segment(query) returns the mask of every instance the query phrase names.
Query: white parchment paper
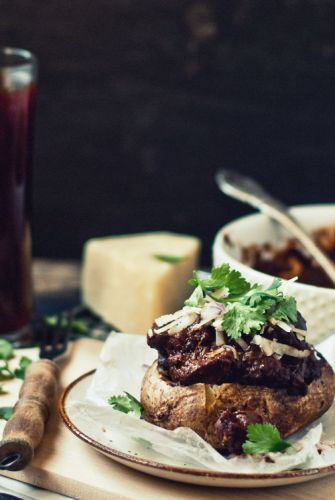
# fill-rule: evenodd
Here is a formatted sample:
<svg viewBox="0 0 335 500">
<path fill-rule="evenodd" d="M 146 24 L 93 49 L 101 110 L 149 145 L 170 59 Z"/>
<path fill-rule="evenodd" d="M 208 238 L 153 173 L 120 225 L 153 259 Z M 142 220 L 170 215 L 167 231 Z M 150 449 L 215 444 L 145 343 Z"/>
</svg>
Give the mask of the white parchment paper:
<svg viewBox="0 0 335 500">
<path fill-rule="evenodd" d="M 180 466 L 230 472 L 247 473 L 263 472 L 272 473 L 295 468 L 308 468 L 335 464 L 335 403 L 323 417 L 289 439 L 294 445 L 283 453 L 272 453 L 268 455 L 273 461 L 256 456 L 243 456 L 227 459 L 223 457 L 193 431 L 187 428 L 179 428 L 173 431 L 162 429 L 132 415 L 114 410 L 107 402 L 112 395 L 118 395 L 126 391 L 139 399 L 142 378 L 147 368 L 157 357 L 157 352 L 147 346 L 145 337 L 112 332 L 104 344 L 100 356 L 100 363 L 86 394 L 68 399 L 67 409 L 76 425 L 93 439 L 113 449 L 158 462 Z M 335 368 L 335 334 L 318 346 L 319 350 Z"/>
</svg>

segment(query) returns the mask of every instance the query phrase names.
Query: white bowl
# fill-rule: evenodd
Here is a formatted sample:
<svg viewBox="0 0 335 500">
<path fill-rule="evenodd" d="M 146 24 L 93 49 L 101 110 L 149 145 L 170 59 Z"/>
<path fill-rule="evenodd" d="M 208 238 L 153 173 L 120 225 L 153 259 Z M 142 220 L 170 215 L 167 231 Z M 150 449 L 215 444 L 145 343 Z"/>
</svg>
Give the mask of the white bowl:
<svg viewBox="0 0 335 500">
<path fill-rule="evenodd" d="M 251 282 L 255 282 L 266 285 L 271 283 L 274 277 L 256 270 L 241 262 L 242 258 L 241 249 L 254 244 L 260 245 L 266 243 L 280 245 L 291 236 L 287 231 L 264 215 L 258 213 L 237 219 L 221 228 L 215 238 L 213 248 L 213 262 L 216 266 L 226 262 L 239 271 Z M 299 310 L 307 321 L 308 332 L 308 340 L 312 343 L 318 343 L 335 332 L 335 289 L 324 288 L 295 282 L 285 281 L 285 292 L 296 297 Z M 330 225 L 335 225 L 335 204 L 321 204 L 291 207 L 291 212 L 308 232 Z"/>
</svg>

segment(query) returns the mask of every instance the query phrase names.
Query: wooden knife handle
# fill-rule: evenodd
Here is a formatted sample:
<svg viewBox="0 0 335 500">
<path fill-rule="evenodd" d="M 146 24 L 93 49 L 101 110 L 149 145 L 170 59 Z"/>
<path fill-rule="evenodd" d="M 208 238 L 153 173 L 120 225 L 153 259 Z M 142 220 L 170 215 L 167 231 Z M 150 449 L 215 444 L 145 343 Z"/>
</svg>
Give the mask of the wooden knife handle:
<svg viewBox="0 0 335 500">
<path fill-rule="evenodd" d="M 43 437 L 45 428 L 45 424 L 49 416 L 52 403 L 57 393 L 58 388 L 59 368 L 55 362 L 46 359 L 42 359 L 32 363 L 27 367 L 26 372 L 25 379 L 21 387 L 18 400 L 14 408 L 13 414 L 6 424 L 3 433 L 3 439 L 0 443 L 0 469 L 4 468 L 8 470 L 21 470 L 30 462 L 34 454 L 34 450 L 40 443 Z M 14 455 L 20 455 L 12 464 Z"/>
</svg>

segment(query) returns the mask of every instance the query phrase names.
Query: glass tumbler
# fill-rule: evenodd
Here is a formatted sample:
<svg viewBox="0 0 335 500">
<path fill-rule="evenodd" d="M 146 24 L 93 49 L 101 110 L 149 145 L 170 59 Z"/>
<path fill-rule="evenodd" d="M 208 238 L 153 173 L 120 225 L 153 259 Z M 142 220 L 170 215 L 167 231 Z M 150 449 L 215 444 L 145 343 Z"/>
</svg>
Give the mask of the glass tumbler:
<svg viewBox="0 0 335 500">
<path fill-rule="evenodd" d="M 6 338 L 19 345 L 29 335 L 29 323 L 32 313 L 31 226 L 32 204 L 32 168 L 34 117 L 36 95 L 37 65 L 35 56 L 26 50 L 4 47 L 0 48 L 0 338 Z"/>
</svg>

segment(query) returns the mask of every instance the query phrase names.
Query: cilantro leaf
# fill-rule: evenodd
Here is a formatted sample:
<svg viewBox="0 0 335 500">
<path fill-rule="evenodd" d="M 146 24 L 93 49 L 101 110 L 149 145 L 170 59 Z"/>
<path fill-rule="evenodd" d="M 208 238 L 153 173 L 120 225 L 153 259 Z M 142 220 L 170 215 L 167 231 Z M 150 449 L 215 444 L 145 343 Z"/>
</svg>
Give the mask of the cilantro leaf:
<svg viewBox="0 0 335 500">
<path fill-rule="evenodd" d="M 282 283 L 282 280 L 279 278 L 275 278 L 270 286 L 268 287 L 267 291 L 276 290 L 278 290 L 278 287 L 279 289 Z"/>
<path fill-rule="evenodd" d="M 141 417 L 143 408 L 140 402 L 129 393 L 126 392 L 122 395 L 112 396 L 107 402 L 116 410 L 120 411 L 124 413 L 130 413 L 130 412 L 135 414 L 135 416 Z"/>
<path fill-rule="evenodd" d="M 229 264 L 222 264 L 221 266 L 212 268 L 210 277 L 202 280 L 194 270 L 193 277 L 189 282 L 192 286 L 200 286 L 204 292 L 210 292 L 214 290 L 226 288 L 229 292 L 227 297 L 223 299 L 218 299 L 226 302 L 230 299 L 244 294 L 250 289 L 250 285 L 241 274 L 241 273 L 230 268 Z"/>
<path fill-rule="evenodd" d="M 13 348 L 11 344 L 11 343 L 4 339 L 0 339 L 0 359 L 6 360 L 11 358 L 13 355 Z"/>
<path fill-rule="evenodd" d="M 234 297 L 239 296 L 245 293 L 250 289 L 250 285 L 241 274 L 241 273 L 235 270 L 229 270 L 226 275 L 225 280 L 225 286 L 229 291 L 229 296 L 230 298 Z"/>
<path fill-rule="evenodd" d="M 277 304 L 275 309 L 272 313 L 272 315 L 275 319 L 284 321 L 289 322 L 294 324 L 297 320 L 297 308 L 296 299 L 291 296 L 284 296 Z"/>
<path fill-rule="evenodd" d="M 223 327 L 228 336 L 234 339 L 240 338 L 243 333 L 248 334 L 251 332 L 260 330 L 263 325 L 266 321 L 266 315 L 260 310 L 239 302 L 229 303 L 223 318 Z"/>
<path fill-rule="evenodd" d="M 211 276 L 205 280 L 203 281 L 204 285 L 207 289 L 215 289 L 226 288 L 226 282 L 230 272 L 230 267 L 228 264 L 224 264 L 219 267 L 214 267 L 211 272 Z"/>
<path fill-rule="evenodd" d="M 264 423 L 262 424 L 258 423 L 248 425 L 247 430 L 247 439 L 242 446 L 244 453 L 248 454 L 263 453 L 283 451 L 291 446 L 291 444 L 281 438 L 279 431 L 275 426 L 269 423 Z"/>
<path fill-rule="evenodd" d="M 193 278 L 188 282 L 196 288 L 191 296 L 184 304 L 191 306 L 200 306 L 210 298 L 226 305 L 226 311 L 223 320 L 223 327 L 230 338 L 237 339 L 243 334 L 255 333 L 260 330 L 271 316 L 278 320 L 295 323 L 297 319 L 297 308 L 294 297 L 285 296 L 280 288 L 282 282 L 278 277 L 266 288 L 258 284 L 250 285 L 239 272 L 230 268 L 229 264 L 224 264 L 213 268 L 209 277 L 202 279 L 197 271 L 193 271 Z"/>
<path fill-rule="evenodd" d="M 0 419 L 2 419 L 8 421 L 9 419 L 12 415 L 13 411 L 13 407 L 0 407 Z"/>
<path fill-rule="evenodd" d="M 193 272 L 193 276 L 188 282 L 191 286 L 198 287 L 198 286 L 203 290 L 205 290 L 203 283 L 205 280 L 201 280 L 201 279 L 198 274 L 198 272 L 194 270 Z"/>
<path fill-rule="evenodd" d="M 156 254 L 154 257 L 159 260 L 164 262 L 174 264 L 184 260 L 184 257 L 180 256 L 179 256 Z"/>
<path fill-rule="evenodd" d="M 268 309 L 275 304 L 277 300 L 279 300 L 283 297 L 283 293 L 279 289 L 281 282 L 277 277 L 267 289 L 263 289 L 261 285 L 254 285 L 246 295 L 245 302 L 252 306 L 261 305 L 264 310 Z"/>
<path fill-rule="evenodd" d="M 203 297 L 203 291 L 200 285 L 198 285 L 194 290 L 192 294 L 184 303 L 187 306 L 196 307 L 200 305 L 202 305 Z"/>
<path fill-rule="evenodd" d="M 20 358 L 19 363 L 19 367 L 14 370 L 14 374 L 16 378 L 18 378 L 22 380 L 24 380 L 25 376 L 25 372 L 27 367 L 32 361 L 31 359 L 25 356 L 24 356 Z"/>
</svg>

